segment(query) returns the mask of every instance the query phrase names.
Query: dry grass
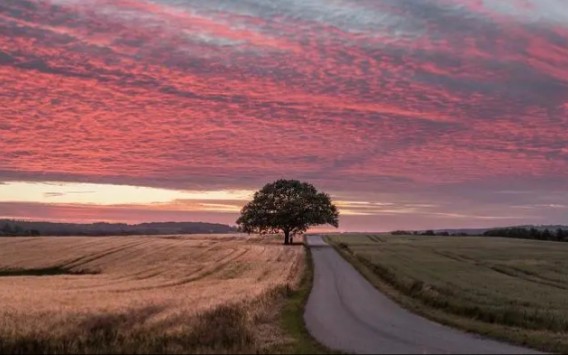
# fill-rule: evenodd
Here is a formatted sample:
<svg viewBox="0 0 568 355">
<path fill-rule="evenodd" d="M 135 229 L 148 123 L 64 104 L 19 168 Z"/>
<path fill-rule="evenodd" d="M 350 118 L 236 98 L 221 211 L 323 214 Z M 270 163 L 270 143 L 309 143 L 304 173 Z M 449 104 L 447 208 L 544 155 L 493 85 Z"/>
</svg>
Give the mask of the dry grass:
<svg viewBox="0 0 568 355">
<path fill-rule="evenodd" d="M 49 353 L 156 352 L 254 352 L 281 347 L 288 341 L 278 326 L 278 310 L 285 294 L 298 285 L 305 266 L 303 247 L 284 247 L 275 239 L 263 239 L 238 236 L 197 236 L 182 237 L 91 237 L 0 238 L 0 352 L 22 353 L 35 352 Z"/>
</svg>

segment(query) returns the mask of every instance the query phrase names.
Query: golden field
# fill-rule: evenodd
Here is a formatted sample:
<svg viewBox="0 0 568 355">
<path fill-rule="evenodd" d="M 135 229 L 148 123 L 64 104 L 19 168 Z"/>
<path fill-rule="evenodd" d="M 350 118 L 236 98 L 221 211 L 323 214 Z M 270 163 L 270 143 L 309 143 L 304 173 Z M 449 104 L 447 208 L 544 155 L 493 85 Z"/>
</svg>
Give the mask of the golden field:
<svg viewBox="0 0 568 355">
<path fill-rule="evenodd" d="M 101 353 L 105 351 L 118 352 L 237 352 L 266 351 L 284 346 L 287 341 L 276 320 L 283 295 L 298 285 L 305 266 L 303 247 L 284 247 L 278 239 L 227 235 L 193 235 L 189 236 L 129 237 L 34 237 L 0 238 L 0 352 L 22 353 L 31 352 L 57 353 L 74 352 Z"/>
</svg>

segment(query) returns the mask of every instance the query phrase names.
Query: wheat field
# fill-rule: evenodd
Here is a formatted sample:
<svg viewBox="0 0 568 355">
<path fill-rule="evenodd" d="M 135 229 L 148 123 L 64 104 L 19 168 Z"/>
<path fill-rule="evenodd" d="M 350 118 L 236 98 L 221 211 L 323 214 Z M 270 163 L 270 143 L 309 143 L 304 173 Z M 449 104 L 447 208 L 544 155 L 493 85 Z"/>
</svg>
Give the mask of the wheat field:
<svg viewBox="0 0 568 355">
<path fill-rule="evenodd" d="M 286 340 L 275 321 L 278 305 L 287 290 L 296 287 L 305 267 L 303 249 L 299 247 L 284 247 L 274 238 L 249 237 L 238 235 L 194 235 L 190 236 L 130 237 L 44 237 L 0 238 L 0 352 L 22 353 L 31 352 L 55 353 L 148 352 L 241 352 L 262 351 L 282 345 Z"/>
</svg>

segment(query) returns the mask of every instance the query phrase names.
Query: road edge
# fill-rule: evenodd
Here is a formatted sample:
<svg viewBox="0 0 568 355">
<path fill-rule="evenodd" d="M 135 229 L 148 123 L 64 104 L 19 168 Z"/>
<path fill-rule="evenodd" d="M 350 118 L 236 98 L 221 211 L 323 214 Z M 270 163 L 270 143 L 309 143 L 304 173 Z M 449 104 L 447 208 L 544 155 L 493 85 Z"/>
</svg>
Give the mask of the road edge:
<svg viewBox="0 0 568 355">
<path fill-rule="evenodd" d="M 295 290 L 291 290 L 280 313 L 280 324 L 286 335 L 292 337 L 295 341 L 282 349 L 278 349 L 273 353 L 300 354 L 341 354 L 341 352 L 336 351 L 327 347 L 319 342 L 312 336 L 307 328 L 304 318 L 305 308 L 313 286 L 314 274 L 314 264 L 310 248 L 304 237 L 302 246 L 305 253 L 305 266 L 299 287 Z"/>
</svg>

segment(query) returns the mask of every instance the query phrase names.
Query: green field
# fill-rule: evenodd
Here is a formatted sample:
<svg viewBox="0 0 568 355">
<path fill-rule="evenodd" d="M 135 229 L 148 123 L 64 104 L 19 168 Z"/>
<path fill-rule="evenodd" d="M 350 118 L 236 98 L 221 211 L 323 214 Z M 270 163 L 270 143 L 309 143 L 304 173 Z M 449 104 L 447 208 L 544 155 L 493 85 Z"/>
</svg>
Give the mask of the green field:
<svg viewBox="0 0 568 355">
<path fill-rule="evenodd" d="M 440 322 L 547 351 L 568 352 L 568 243 L 513 239 L 470 237 L 436 237 L 360 235 L 333 235 L 326 238 L 376 286 L 407 308 Z"/>
</svg>

